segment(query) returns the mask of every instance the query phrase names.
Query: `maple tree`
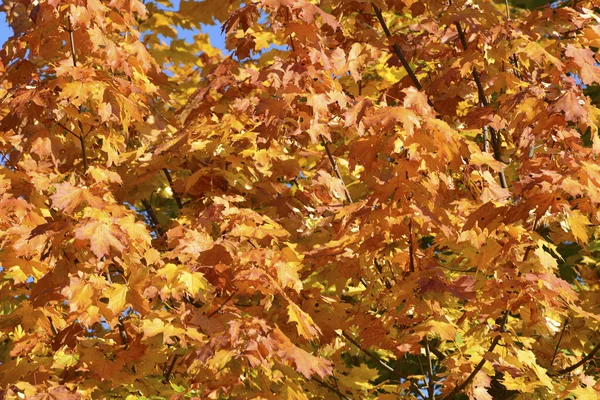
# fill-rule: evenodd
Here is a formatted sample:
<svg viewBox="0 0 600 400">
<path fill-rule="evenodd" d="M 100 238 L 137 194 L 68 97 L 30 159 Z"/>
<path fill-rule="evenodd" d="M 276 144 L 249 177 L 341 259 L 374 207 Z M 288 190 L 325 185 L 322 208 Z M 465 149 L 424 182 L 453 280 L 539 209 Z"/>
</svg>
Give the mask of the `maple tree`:
<svg viewBox="0 0 600 400">
<path fill-rule="evenodd" d="M 393 399 L 398 398 L 598 398 L 600 371 L 594 358 L 600 349 L 600 189 L 599 84 L 600 13 L 598 1 L 539 2 L 363 0 L 213 0 L 180 2 L 125 0 L 4 0 L 2 8 L 14 33 L 0 53 L 0 386 L 6 398 L 153 398 Z M 214 47 L 202 29 L 205 24 L 222 24 L 227 52 Z M 183 40 L 182 32 L 193 32 L 193 40 Z"/>
</svg>

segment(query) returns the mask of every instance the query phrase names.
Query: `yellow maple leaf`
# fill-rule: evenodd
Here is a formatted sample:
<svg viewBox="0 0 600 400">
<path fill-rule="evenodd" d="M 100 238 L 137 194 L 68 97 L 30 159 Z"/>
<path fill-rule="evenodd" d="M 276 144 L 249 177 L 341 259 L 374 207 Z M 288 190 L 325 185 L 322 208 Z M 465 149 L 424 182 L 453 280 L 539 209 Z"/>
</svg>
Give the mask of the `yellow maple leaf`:
<svg viewBox="0 0 600 400">
<path fill-rule="evenodd" d="M 126 285 L 114 283 L 112 286 L 112 289 L 108 297 L 109 299 L 108 308 L 116 314 L 124 309 L 126 302 L 127 295 L 128 289 Z"/>
<path fill-rule="evenodd" d="M 295 303 L 291 303 L 287 306 L 288 310 L 289 322 L 295 322 L 297 325 L 298 334 L 308 339 L 312 339 L 316 337 L 321 334 L 320 328 L 315 324 L 310 315 L 305 312 L 298 307 Z"/>
<path fill-rule="evenodd" d="M 362 364 L 358 367 L 353 367 L 347 375 L 340 375 L 338 379 L 344 385 L 353 389 L 366 390 L 373 388 L 373 385 L 369 382 L 379 378 L 379 373 L 377 369 L 369 368 L 367 364 Z"/>
<path fill-rule="evenodd" d="M 588 242 L 589 238 L 587 231 L 587 226 L 589 226 L 590 222 L 586 216 L 582 212 L 578 210 L 574 210 L 567 213 L 567 221 L 569 225 L 571 231 L 576 240 L 580 243 L 585 244 Z"/>
</svg>

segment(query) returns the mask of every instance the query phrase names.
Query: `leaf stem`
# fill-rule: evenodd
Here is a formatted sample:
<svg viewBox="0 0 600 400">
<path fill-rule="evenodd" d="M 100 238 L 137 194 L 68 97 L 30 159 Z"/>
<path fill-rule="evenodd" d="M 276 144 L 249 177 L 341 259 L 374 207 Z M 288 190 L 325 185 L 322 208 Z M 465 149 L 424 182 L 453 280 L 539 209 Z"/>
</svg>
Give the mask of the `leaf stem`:
<svg viewBox="0 0 600 400">
<path fill-rule="evenodd" d="M 326 151 L 328 157 L 333 169 L 336 176 L 342 183 L 345 191 L 346 199 L 348 203 L 353 203 L 353 201 L 351 197 L 347 187 L 339 171 L 336 160 L 334 158 L 331 152 L 324 136 L 321 135 L 322 144 L 324 147 Z"/>
</svg>

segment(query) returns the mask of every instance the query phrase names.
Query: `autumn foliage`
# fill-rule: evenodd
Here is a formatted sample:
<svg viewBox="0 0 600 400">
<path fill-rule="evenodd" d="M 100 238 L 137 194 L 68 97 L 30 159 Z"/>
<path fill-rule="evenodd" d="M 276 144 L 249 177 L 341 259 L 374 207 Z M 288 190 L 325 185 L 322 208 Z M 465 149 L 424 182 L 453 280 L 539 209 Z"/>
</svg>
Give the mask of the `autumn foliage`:
<svg viewBox="0 0 600 400">
<path fill-rule="evenodd" d="M 441 0 L 254 0 L 158 1 L 122 0 L 4 0 L 2 8 L 14 32 L 0 52 L 0 386 L 4 398 L 54 399 L 302 399 L 491 398 L 596 399 L 600 390 L 600 370 L 594 357 L 600 349 L 600 69 L 596 52 L 600 45 L 599 1 L 559 1 L 547 6 L 538 1 Z M 227 39 L 225 52 L 212 46 L 203 24 L 221 24 Z M 193 31 L 193 40 L 180 37 Z"/>
</svg>

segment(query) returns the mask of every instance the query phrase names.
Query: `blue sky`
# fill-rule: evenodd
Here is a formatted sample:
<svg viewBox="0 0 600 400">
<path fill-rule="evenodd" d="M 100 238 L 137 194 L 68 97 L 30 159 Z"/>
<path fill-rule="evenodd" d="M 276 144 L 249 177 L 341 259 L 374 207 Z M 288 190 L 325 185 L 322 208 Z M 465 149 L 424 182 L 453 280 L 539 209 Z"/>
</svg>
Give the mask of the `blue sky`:
<svg viewBox="0 0 600 400">
<path fill-rule="evenodd" d="M 223 50 L 225 49 L 225 40 L 224 36 L 221 32 L 221 28 L 220 25 L 202 25 L 202 32 L 209 34 L 211 42 L 214 46 L 219 48 Z M 4 44 L 8 38 L 12 36 L 13 32 L 6 22 L 5 13 L 0 12 L 0 47 Z M 181 38 L 188 40 L 192 40 L 193 36 L 196 32 L 191 31 L 187 31 L 181 30 Z"/>
<path fill-rule="evenodd" d="M 0 13 L 0 44 L 4 44 L 4 43 L 12 34 L 12 30 L 11 30 L 6 22 L 5 14 L 4 13 Z"/>
</svg>

